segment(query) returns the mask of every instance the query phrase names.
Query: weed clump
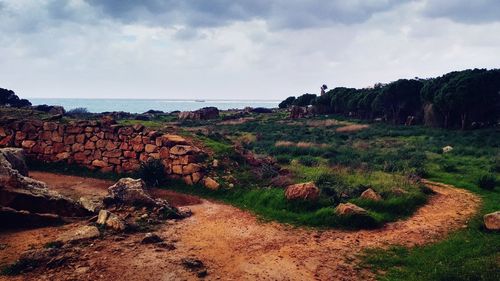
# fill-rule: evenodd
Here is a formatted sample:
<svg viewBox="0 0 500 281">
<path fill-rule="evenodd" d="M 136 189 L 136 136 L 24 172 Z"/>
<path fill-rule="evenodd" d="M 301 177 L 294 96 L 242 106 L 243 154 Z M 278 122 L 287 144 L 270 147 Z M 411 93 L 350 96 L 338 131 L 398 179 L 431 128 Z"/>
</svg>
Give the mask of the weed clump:
<svg viewBox="0 0 500 281">
<path fill-rule="evenodd" d="M 166 179 L 164 172 L 165 168 L 161 160 L 157 159 L 151 159 L 143 163 L 142 162 L 138 174 L 139 176 L 148 186 L 155 187 L 165 183 Z"/>
<path fill-rule="evenodd" d="M 492 174 L 484 174 L 480 176 L 478 180 L 478 186 L 483 189 L 490 190 L 496 189 L 495 188 L 497 184 L 497 180 L 496 177 Z"/>
</svg>

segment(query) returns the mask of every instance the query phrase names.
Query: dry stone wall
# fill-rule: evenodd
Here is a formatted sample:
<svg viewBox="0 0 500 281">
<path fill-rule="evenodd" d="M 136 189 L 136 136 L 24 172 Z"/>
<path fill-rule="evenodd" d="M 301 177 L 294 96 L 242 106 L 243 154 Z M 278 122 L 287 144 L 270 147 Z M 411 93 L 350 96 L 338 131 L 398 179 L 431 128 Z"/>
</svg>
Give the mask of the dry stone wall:
<svg viewBox="0 0 500 281">
<path fill-rule="evenodd" d="M 178 135 L 166 134 L 146 128 L 141 125 L 127 126 L 102 124 L 98 121 L 79 121 L 66 124 L 55 122 L 45 122 L 37 120 L 9 120 L 0 124 L 0 147 L 22 147 L 29 157 L 48 162 L 65 162 L 69 164 L 76 164 L 93 169 L 98 169 L 104 172 L 124 173 L 139 170 L 140 163 L 153 159 L 160 159 L 165 167 L 166 176 L 172 178 L 181 178 L 188 184 L 197 183 L 203 179 L 203 167 L 201 163 L 197 163 L 198 156 L 203 152 L 188 140 Z"/>
</svg>

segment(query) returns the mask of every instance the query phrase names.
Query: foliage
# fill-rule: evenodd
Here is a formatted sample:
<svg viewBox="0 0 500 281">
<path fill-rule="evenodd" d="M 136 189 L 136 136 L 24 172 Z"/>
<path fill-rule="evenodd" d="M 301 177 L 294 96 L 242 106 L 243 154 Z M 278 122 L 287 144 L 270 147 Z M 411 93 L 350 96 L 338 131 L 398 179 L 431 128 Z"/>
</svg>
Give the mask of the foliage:
<svg viewBox="0 0 500 281">
<path fill-rule="evenodd" d="M 316 95 L 315 94 L 311 94 L 307 93 L 305 94 L 300 96 L 295 100 L 293 101 L 293 105 L 300 106 L 307 106 L 312 104 L 312 102 L 316 97 Z"/>
<path fill-rule="evenodd" d="M 67 111 L 66 113 L 67 115 L 82 116 L 89 114 L 89 110 L 88 112 L 87 108 L 79 107 Z"/>
<path fill-rule="evenodd" d="M 474 69 L 448 73 L 440 77 L 425 80 L 417 79 L 401 79 L 384 85 L 379 84 L 372 88 L 359 89 L 339 87 L 332 89 L 322 96 L 312 99 L 313 95 L 307 94 L 297 98 L 293 104 L 305 106 L 310 104 L 320 106 L 322 112 L 343 114 L 368 119 L 380 118 L 399 124 L 404 123 L 408 116 L 413 116 L 416 123 L 423 123 L 425 113 L 423 109 L 425 105 L 430 104 L 434 105 L 436 115 L 440 123 L 436 125 L 446 128 L 458 128 L 465 129 L 471 127 L 480 127 L 495 124 L 500 116 L 500 69 L 487 70 L 483 69 Z"/>
<path fill-rule="evenodd" d="M 23 107 L 27 107 L 31 106 L 31 102 L 25 99 L 21 99 L 16 95 L 14 91 L 6 89 L 0 88 L 0 106 L 6 106 L 19 108 Z"/>
<path fill-rule="evenodd" d="M 139 177 L 144 180 L 147 185 L 152 187 L 156 187 L 166 182 L 165 168 L 161 160 L 157 159 L 150 159 L 147 161 L 142 163 L 138 172 Z"/>
<path fill-rule="evenodd" d="M 497 180 L 495 176 L 496 175 L 490 174 L 483 174 L 485 175 L 481 175 L 478 180 L 478 186 L 483 189 L 491 190 L 495 189 L 495 188 L 497 184 Z"/>
<path fill-rule="evenodd" d="M 280 107 L 278 108 L 286 108 L 290 107 L 295 101 L 297 99 L 293 96 L 291 96 L 287 98 L 281 102 L 280 103 L 278 106 Z"/>
</svg>

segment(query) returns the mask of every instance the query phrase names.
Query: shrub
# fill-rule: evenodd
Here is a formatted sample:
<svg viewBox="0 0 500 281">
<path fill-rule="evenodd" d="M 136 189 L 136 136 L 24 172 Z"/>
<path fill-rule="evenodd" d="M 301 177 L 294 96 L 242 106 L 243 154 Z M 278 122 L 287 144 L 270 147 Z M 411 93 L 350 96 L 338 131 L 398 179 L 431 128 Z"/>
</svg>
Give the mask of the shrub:
<svg viewBox="0 0 500 281">
<path fill-rule="evenodd" d="M 286 108 L 293 104 L 296 98 L 294 96 L 290 96 L 279 104 L 279 108 Z"/>
<path fill-rule="evenodd" d="M 267 163 L 263 163 L 260 168 L 260 172 L 261 178 L 266 179 L 268 179 L 274 177 L 278 175 L 278 168 L 276 167 L 272 164 Z"/>
<path fill-rule="evenodd" d="M 292 159 L 289 155 L 278 155 L 277 157 L 276 155 L 276 160 L 279 164 L 283 165 L 287 165 L 290 164 L 290 163 Z"/>
<path fill-rule="evenodd" d="M 139 177 L 144 180 L 147 185 L 156 187 L 161 184 L 165 183 L 166 178 L 164 172 L 164 166 L 160 159 L 151 159 L 146 162 L 142 163 L 138 172 Z"/>
<path fill-rule="evenodd" d="M 304 156 L 300 156 L 298 159 L 299 163 L 305 166 L 309 167 L 316 166 L 318 164 L 318 160 L 314 157 L 306 155 Z"/>
<path fill-rule="evenodd" d="M 89 114 L 89 112 L 86 108 L 80 107 L 76 108 L 75 108 L 68 111 L 67 112 L 66 114 L 69 115 L 84 115 Z"/>
<path fill-rule="evenodd" d="M 483 189 L 489 190 L 493 190 L 496 187 L 497 183 L 496 177 L 492 174 L 485 174 L 481 176 L 480 176 L 478 180 L 478 186 Z"/>
</svg>

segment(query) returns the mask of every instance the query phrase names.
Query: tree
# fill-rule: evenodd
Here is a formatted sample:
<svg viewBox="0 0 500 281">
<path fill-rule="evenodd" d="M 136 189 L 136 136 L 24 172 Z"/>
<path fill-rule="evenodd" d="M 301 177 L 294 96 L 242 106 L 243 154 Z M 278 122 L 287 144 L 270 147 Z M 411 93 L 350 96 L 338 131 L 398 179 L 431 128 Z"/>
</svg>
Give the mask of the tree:
<svg viewBox="0 0 500 281">
<path fill-rule="evenodd" d="M 306 106 L 311 105 L 313 100 L 317 97 L 315 94 L 311 94 L 307 93 L 306 94 L 299 96 L 293 103 L 293 105 L 302 106 Z"/>
<path fill-rule="evenodd" d="M 423 86 L 422 81 L 414 80 L 402 79 L 395 81 L 382 88 L 380 92 L 374 100 L 372 106 L 372 110 L 382 112 L 392 119 L 394 124 L 400 122 L 401 118 L 405 118 L 409 115 L 416 115 L 417 111 L 421 109 L 421 105 L 420 92 Z"/>
<path fill-rule="evenodd" d="M 291 96 L 289 97 L 283 101 L 278 105 L 280 109 L 281 108 L 287 108 L 292 105 L 295 100 L 296 100 L 295 96 Z"/>
</svg>

